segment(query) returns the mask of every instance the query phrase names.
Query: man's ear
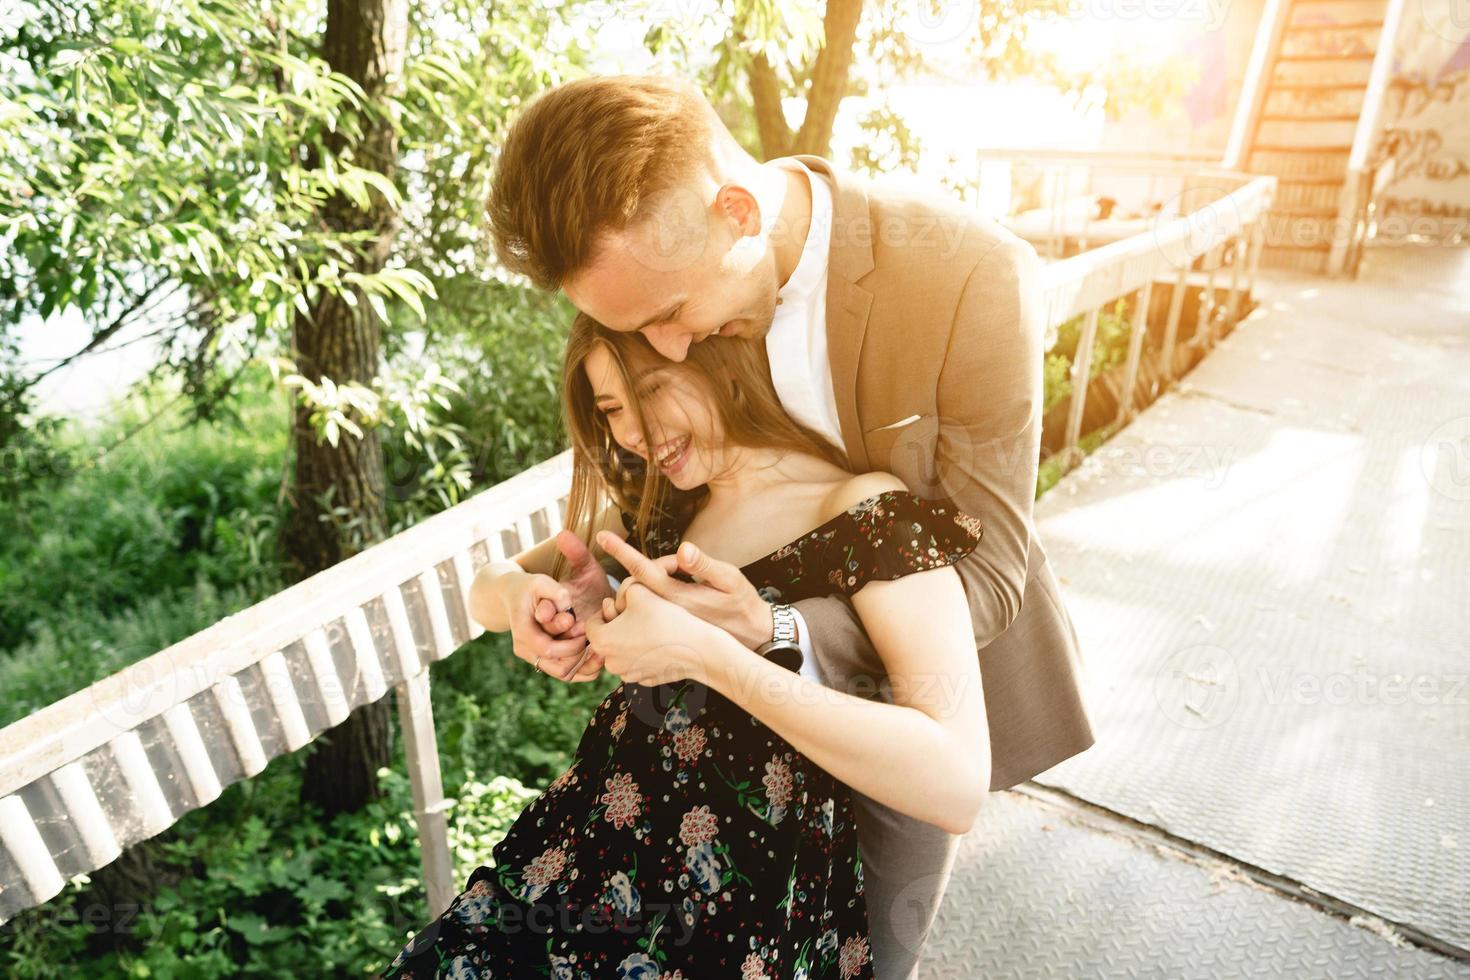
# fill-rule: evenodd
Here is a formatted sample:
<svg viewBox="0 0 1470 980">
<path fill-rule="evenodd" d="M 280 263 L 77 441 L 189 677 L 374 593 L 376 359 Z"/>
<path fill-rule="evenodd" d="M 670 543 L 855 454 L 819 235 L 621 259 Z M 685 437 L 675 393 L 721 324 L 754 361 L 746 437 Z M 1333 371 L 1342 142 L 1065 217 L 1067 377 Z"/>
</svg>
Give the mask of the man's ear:
<svg viewBox="0 0 1470 980">
<path fill-rule="evenodd" d="M 717 212 L 733 222 L 743 237 L 758 235 L 761 227 L 761 218 L 759 205 L 753 194 L 742 185 L 734 183 L 726 183 L 719 188 L 715 200 Z"/>
</svg>

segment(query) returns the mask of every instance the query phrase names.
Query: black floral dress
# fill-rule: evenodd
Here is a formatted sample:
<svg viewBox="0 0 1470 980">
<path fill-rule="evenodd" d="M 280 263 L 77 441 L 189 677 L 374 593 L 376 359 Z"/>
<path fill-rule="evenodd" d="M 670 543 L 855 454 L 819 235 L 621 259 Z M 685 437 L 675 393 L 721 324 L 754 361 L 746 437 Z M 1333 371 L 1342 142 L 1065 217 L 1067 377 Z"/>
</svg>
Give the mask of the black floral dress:
<svg viewBox="0 0 1470 980">
<path fill-rule="evenodd" d="M 696 681 L 650 686 L 620 684 L 596 709 L 578 745 L 573 764 L 524 809 L 493 853 L 495 865 L 478 867 L 447 911 L 406 945 L 381 976 L 652 980 L 872 978 L 862 869 L 849 790 L 736 704 Z M 742 569 L 767 600 L 789 602 L 814 595 L 856 592 L 868 579 L 886 579 L 955 562 L 974 549 L 982 527 L 947 499 L 929 500 L 905 491 L 884 491 Z M 647 555 L 671 554 L 680 537 L 666 528 L 653 528 L 641 548 Z"/>
</svg>

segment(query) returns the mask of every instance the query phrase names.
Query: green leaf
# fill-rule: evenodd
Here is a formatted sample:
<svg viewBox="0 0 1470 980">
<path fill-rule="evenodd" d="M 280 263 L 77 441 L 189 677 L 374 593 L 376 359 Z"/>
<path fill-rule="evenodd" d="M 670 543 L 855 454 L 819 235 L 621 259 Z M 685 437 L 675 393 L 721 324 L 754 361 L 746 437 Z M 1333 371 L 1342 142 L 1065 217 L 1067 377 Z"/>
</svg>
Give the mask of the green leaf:
<svg viewBox="0 0 1470 980">
<path fill-rule="evenodd" d="M 226 923 L 228 927 L 238 933 L 251 945 L 262 945 L 288 938 L 292 934 L 288 929 L 274 927 L 263 917 L 247 912 L 234 912 L 229 915 Z"/>
<path fill-rule="evenodd" d="M 53 69 L 61 69 L 73 67 L 85 60 L 89 53 L 89 49 L 79 48 L 64 48 L 58 52 L 52 63 Z"/>
<path fill-rule="evenodd" d="M 389 204 L 396 207 L 402 202 L 396 185 L 385 175 L 376 171 L 367 169 L 360 169 L 356 172 L 362 181 L 378 190 Z"/>
<path fill-rule="evenodd" d="M 308 881 L 306 885 L 298 890 L 297 894 L 306 902 L 319 906 L 324 906 L 327 902 L 347 898 L 348 892 L 344 885 L 339 881 L 320 874 L 314 874 Z"/>
</svg>

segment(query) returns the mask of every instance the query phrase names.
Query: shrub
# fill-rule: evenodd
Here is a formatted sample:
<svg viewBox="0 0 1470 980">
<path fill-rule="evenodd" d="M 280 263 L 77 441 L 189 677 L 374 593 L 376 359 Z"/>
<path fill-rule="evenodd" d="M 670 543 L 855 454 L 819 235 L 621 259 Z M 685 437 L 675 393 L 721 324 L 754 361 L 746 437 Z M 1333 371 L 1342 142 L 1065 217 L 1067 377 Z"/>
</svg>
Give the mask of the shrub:
<svg viewBox="0 0 1470 980">
<path fill-rule="evenodd" d="M 165 858 L 185 874 L 135 914 L 103 915 L 88 900 L 85 875 L 49 904 L 23 913 L 3 928 L 11 935 L 0 953 L 0 972 L 18 979 L 85 974 L 108 976 L 203 978 L 257 975 L 304 977 L 368 976 L 383 968 L 429 919 L 409 783 L 401 767 L 379 770 L 385 796 L 362 810 L 324 822 L 319 813 L 298 803 L 300 771 L 296 756 L 278 760 L 255 779 L 231 786 L 211 807 L 191 813 L 165 835 Z M 477 866 L 492 861 L 492 849 L 536 791 L 507 776 L 466 783 L 448 814 L 456 891 Z M 120 943 L 99 943 L 101 931 L 121 932 Z"/>
<path fill-rule="evenodd" d="M 79 463 L 66 478 L 23 491 L 0 516 L 0 652 L 19 646 L 45 628 L 67 632 L 78 619 L 97 625 L 152 597 L 187 594 L 201 578 L 226 594 L 237 587 L 261 599 L 280 587 L 281 569 L 274 538 L 284 506 L 278 501 L 286 441 L 284 402 L 262 382 L 245 402 L 239 423 L 168 430 L 175 418 L 167 413 L 119 443 L 120 439 L 146 419 L 157 392 L 143 394 L 121 405 L 117 418 L 94 433 L 70 425 L 58 438 L 61 450 Z"/>
</svg>

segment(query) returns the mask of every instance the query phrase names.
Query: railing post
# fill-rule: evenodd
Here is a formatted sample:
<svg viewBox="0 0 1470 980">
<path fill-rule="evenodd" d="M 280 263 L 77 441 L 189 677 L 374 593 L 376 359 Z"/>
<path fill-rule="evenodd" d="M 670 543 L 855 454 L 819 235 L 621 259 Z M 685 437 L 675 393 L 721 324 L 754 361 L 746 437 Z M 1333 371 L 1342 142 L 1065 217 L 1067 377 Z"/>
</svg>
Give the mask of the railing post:
<svg viewBox="0 0 1470 980">
<path fill-rule="evenodd" d="M 429 688 L 429 673 L 427 667 L 397 685 L 400 724 L 404 738 L 406 762 L 411 784 L 415 818 L 419 831 L 422 861 L 430 916 L 435 919 L 446 910 L 456 895 L 448 843 L 446 810 L 448 803 L 444 798 Z"/>
<path fill-rule="evenodd" d="M 1241 268 L 1248 256 L 1241 254 L 1249 251 L 1249 243 L 1244 228 L 1229 242 L 1230 252 L 1230 285 L 1226 316 L 1231 332 L 1235 327 L 1239 318 Z"/>
<path fill-rule="evenodd" d="M 1078 445 L 1090 374 L 1090 365 L 1099 315 L 1098 307 L 1087 312 L 1082 332 L 1070 371 L 1072 391 L 1064 443 L 1062 468 L 1065 473 L 1078 463 L 1083 455 Z"/>
<path fill-rule="evenodd" d="M 1188 279 L 1191 263 L 1187 261 L 1182 264 L 1171 295 L 1162 348 L 1163 372 L 1166 386 L 1176 381 L 1173 361 L 1177 338 L 1178 329 L 1182 315 L 1183 304 L 1188 287 Z"/>
<path fill-rule="evenodd" d="M 1217 269 L 1221 258 L 1222 246 L 1217 243 L 1206 251 L 1203 263 L 1206 273 L 1206 284 L 1201 293 L 1197 314 L 1195 334 L 1191 339 L 1190 345 L 1200 350 L 1201 354 L 1206 353 L 1213 348 L 1215 342 L 1216 298 L 1215 281 Z"/>
<path fill-rule="evenodd" d="M 1136 380 L 1140 361 L 1143 341 L 1147 331 L 1147 316 L 1151 298 L 1152 282 L 1146 282 L 1137 292 L 1130 324 L 1130 339 L 1124 378 L 1124 392 L 1120 402 L 1115 424 L 1121 426 L 1131 419 L 1134 413 Z"/>
<path fill-rule="evenodd" d="M 1265 238 L 1266 218 L 1263 211 L 1253 223 L 1250 230 L 1250 239 L 1249 260 L 1246 272 L 1247 277 L 1246 290 L 1254 297 L 1261 254 L 1265 246 Z"/>
</svg>

